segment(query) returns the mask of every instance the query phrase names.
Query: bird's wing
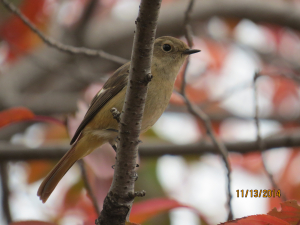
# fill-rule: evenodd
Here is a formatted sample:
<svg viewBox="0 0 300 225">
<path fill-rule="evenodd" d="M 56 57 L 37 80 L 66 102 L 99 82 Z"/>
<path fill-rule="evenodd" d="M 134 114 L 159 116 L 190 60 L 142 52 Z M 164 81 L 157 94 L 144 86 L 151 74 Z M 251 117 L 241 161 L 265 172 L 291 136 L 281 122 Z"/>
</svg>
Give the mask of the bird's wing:
<svg viewBox="0 0 300 225">
<path fill-rule="evenodd" d="M 130 64 L 130 61 L 122 66 L 117 70 L 115 72 L 106 82 L 103 87 L 93 99 L 87 112 L 83 120 L 77 129 L 70 143 L 72 145 L 77 139 L 81 132 L 84 128 L 94 117 L 101 109 L 104 105 L 121 91 L 127 84 Z"/>
</svg>

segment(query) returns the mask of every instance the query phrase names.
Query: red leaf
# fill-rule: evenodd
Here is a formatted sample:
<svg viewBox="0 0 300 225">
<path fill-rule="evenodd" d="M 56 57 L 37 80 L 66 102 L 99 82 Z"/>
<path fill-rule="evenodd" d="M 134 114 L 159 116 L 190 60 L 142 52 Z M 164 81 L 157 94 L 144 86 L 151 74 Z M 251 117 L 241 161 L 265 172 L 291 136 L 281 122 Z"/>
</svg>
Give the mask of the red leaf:
<svg viewBox="0 0 300 225">
<path fill-rule="evenodd" d="M 59 217 L 62 218 L 66 215 L 69 216 L 74 215 L 78 215 L 79 212 L 84 219 L 84 225 L 96 224 L 95 223 L 95 219 L 98 217 L 95 211 L 95 209 L 90 199 L 87 194 L 79 190 L 80 186 L 78 183 L 74 185 L 78 186 L 77 187 L 72 187 L 73 190 L 69 190 L 65 197 L 64 203 L 61 208 L 60 213 L 61 213 Z M 72 200 L 71 197 L 75 197 Z M 83 183 L 82 181 L 79 182 Z M 69 198 L 69 200 L 66 199 Z M 74 193 L 69 193 L 72 192 Z"/>
<path fill-rule="evenodd" d="M 185 103 L 185 102 L 182 96 L 179 94 L 175 92 L 173 92 L 171 96 L 170 103 L 176 105 L 184 105 Z"/>
<path fill-rule="evenodd" d="M 230 153 L 229 156 L 229 160 L 231 164 L 231 165 L 240 167 L 246 170 L 255 174 L 261 174 L 263 170 L 264 171 L 262 162 L 261 153 L 259 152 L 252 152 L 254 153 L 249 153 L 241 155 L 242 154 Z"/>
<path fill-rule="evenodd" d="M 273 102 L 275 107 L 278 108 L 283 101 L 290 96 L 295 96 L 293 97 L 298 98 L 298 88 L 297 84 L 293 81 L 285 78 L 281 76 L 272 76 L 272 77 L 274 84 L 274 91 Z"/>
<path fill-rule="evenodd" d="M 148 200 L 134 204 L 133 204 L 130 216 L 130 221 L 131 221 L 135 223 L 142 223 L 153 217 L 157 215 L 168 211 L 172 209 L 182 207 L 189 208 L 196 211 L 199 215 L 199 216 L 203 218 L 198 211 L 194 208 L 180 203 L 175 200 L 164 198 L 157 198 L 159 199 L 154 199 Z"/>
<path fill-rule="evenodd" d="M 53 117 L 47 116 L 40 116 L 36 115 L 33 119 L 32 117 L 32 120 L 37 121 L 45 122 L 49 123 L 53 123 L 64 126 L 66 125 L 65 122 L 62 121 Z"/>
<path fill-rule="evenodd" d="M 15 222 L 9 224 L 11 225 L 58 225 L 56 224 L 47 222 L 39 221 L 18 221 L 20 222 Z"/>
<path fill-rule="evenodd" d="M 281 211 L 279 211 L 275 208 L 270 211 L 267 215 L 255 215 L 243 218 L 221 224 L 228 225 L 253 225 L 251 224 L 260 225 L 270 225 L 268 224 L 277 225 L 298 225 L 300 222 L 300 206 L 298 205 L 296 200 L 292 200 L 281 203 Z"/>
<path fill-rule="evenodd" d="M 9 58 L 12 59 L 16 58 L 16 56 L 23 52 L 21 51 L 26 51 L 31 48 L 35 44 L 36 40 L 40 41 L 32 31 L 18 17 L 13 15 L 5 21 L 0 27 L 0 37 L 8 42 L 12 46 L 10 51 Z M 34 1 L 34 6 L 31 0 L 27 0 L 22 2 L 21 6 L 19 7 L 21 12 L 34 24 L 39 28 L 40 28 L 42 24 L 47 19 L 46 15 L 44 15 L 43 10 L 45 0 Z M 17 50 L 19 52 L 14 52 Z M 33 36 L 35 39 L 34 41 Z"/>
<path fill-rule="evenodd" d="M 12 123 L 26 120 L 33 119 L 35 116 L 32 111 L 24 107 L 15 107 L 0 112 L 0 128 L 4 126 L 8 125 Z"/>
<path fill-rule="evenodd" d="M 81 179 L 71 187 L 67 192 L 64 198 L 64 208 L 67 209 L 71 208 L 75 206 L 78 201 L 79 203 L 79 201 L 81 197 L 81 193 L 84 187 L 83 179 L 82 181 Z"/>
<path fill-rule="evenodd" d="M 224 223 L 219 224 L 221 225 L 288 225 L 290 224 L 285 221 L 280 219 L 269 215 L 254 215 L 247 217 L 231 221 Z"/>
<path fill-rule="evenodd" d="M 45 122 L 50 122 L 44 132 L 44 142 L 45 144 L 50 143 L 50 144 L 54 142 L 52 141 L 64 139 L 69 139 L 69 136 L 66 128 L 62 122 L 58 122 L 60 123 L 59 125 L 56 121 L 44 120 L 39 120 L 39 117 L 36 117 L 32 120 L 37 120 Z"/>
<path fill-rule="evenodd" d="M 141 225 L 139 224 L 128 222 L 126 222 L 125 225 Z"/>
<path fill-rule="evenodd" d="M 299 169 L 300 171 L 300 157 L 299 159 L 300 153 L 299 148 L 295 148 L 290 150 L 290 154 L 287 160 L 286 165 L 280 172 L 280 176 L 277 180 L 277 183 L 280 184 L 280 188 L 283 193 L 289 198 L 287 199 L 295 199 L 299 201 L 300 201 L 300 186 L 298 182 L 294 181 L 297 180 L 298 174 Z M 271 209 L 278 206 L 280 202 L 279 202 L 275 200 L 280 198 L 271 198 L 270 201 L 270 209 Z"/>
<path fill-rule="evenodd" d="M 53 162 L 50 162 L 46 160 L 35 160 L 31 161 L 28 161 L 29 170 L 28 172 L 27 183 L 30 184 L 44 177 L 50 172 L 54 165 Z"/>
<path fill-rule="evenodd" d="M 221 69 L 226 57 L 228 49 L 227 47 L 223 45 L 218 42 L 210 40 L 211 39 L 206 39 L 205 42 L 207 50 L 211 57 L 211 60 L 209 65 L 208 63 L 209 69 L 218 71 Z"/>
<path fill-rule="evenodd" d="M 268 214 L 269 215 L 274 216 L 283 220 L 287 222 L 292 225 L 296 225 L 300 223 L 300 206 L 298 205 L 296 200 L 291 200 L 283 203 L 281 203 L 281 211 L 279 211 L 275 208 L 271 210 Z"/>
<path fill-rule="evenodd" d="M 0 112 L 0 128 L 11 124 L 17 122 L 27 121 L 30 120 L 46 122 L 54 123 L 65 126 L 65 124 L 61 121 L 55 118 L 46 116 L 37 116 L 30 110 L 24 107 L 14 107 Z"/>
</svg>

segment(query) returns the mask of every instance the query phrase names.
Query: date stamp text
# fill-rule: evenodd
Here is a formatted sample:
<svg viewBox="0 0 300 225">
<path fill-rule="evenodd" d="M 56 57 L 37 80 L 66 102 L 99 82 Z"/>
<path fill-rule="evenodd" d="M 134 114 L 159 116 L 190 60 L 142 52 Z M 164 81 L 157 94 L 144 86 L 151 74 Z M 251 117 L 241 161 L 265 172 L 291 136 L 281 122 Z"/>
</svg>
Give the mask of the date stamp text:
<svg viewBox="0 0 300 225">
<path fill-rule="evenodd" d="M 281 192 L 279 188 L 277 191 L 274 188 L 273 190 L 269 189 L 263 189 L 265 190 L 259 189 L 261 190 L 253 189 L 248 190 L 240 189 L 242 190 L 238 189 L 236 190 L 237 196 L 238 198 L 242 197 L 242 198 L 246 197 L 245 198 L 249 197 L 253 198 L 258 198 L 262 197 L 265 198 L 269 198 L 273 197 L 273 198 L 277 197 L 281 197 Z"/>
</svg>

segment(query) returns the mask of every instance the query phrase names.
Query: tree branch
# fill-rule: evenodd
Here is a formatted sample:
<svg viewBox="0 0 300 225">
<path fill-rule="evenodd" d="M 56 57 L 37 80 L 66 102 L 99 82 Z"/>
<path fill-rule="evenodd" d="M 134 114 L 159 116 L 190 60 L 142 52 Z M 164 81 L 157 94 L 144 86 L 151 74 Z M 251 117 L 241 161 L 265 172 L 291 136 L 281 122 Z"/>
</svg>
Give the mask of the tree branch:
<svg viewBox="0 0 300 225">
<path fill-rule="evenodd" d="M 74 63 L 70 63 L 72 56 L 53 50 L 53 48 L 39 48 L 34 53 L 37 58 L 45 58 L 43 67 L 50 67 L 52 73 L 36 68 L 36 65 L 25 57 L 16 62 L 13 67 L 9 68 L 0 79 L 0 109 L 25 104 L 24 100 L 34 96 L 27 96 L 23 97 L 26 93 L 22 92 L 29 84 L 33 84 L 36 79 L 40 79 L 44 80 L 48 77 L 59 79 L 62 92 L 68 88 L 72 87 L 74 91 L 82 90 L 83 86 L 78 85 L 71 85 L 67 82 L 63 83 L 61 81 L 62 74 L 71 74 L 79 77 L 81 73 L 79 69 L 74 69 Z M 300 9 L 290 2 L 274 0 L 270 1 L 252 0 L 245 0 L 241 1 L 231 0 L 204 0 L 200 1 L 195 1 L 192 18 L 194 23 L 206 20 L 214 16 L 220 16 L 228 18 L 246 18 L 255 21 L 277 24 L 300 30 Z M 83 44 L 92 48 L 100 48 L 123 56 L 128 57 L 132 44 L 131 40 L 134 27 L 131 20 L 121 22 L 114 17 L 110 17 L 105 20 L 91 20 L 85 28 Z M 161 15 L 159 19 L 158 36 L 167 35 L 183 35 L 183 30 L 181 26 L 174 26 L 174 24 L 181 24 L 188 1 L 180 0 L 163 6 L 161 11 Z M 35 104 L 26 104 L 35 112 L 39 111 L 46 114 L 66 112 L 71 112 L 76 110 L 76 96 L 69 101 L 62 102 L 69 102 L 67 106 L 58 104 L 53 109 L 53 105 L 43 110 L 43 105 Z M 89 58 L 90 65 L 85 70 L 92 68 L 99 74 L 105 73 L 115 68 L 116 64 L 105 60 L 100 61 L 96 58 Z M 45 100 L 43 96 L 37 96 L 43 102 L 56 102 L 56 100 L 47 97 Z M 46 90 L 49 86 L 44 84 Z M 11 88 L 5 88 L 8 84 Z"/>
<path fill-rule="evenodd" d="M 227 189 L 227 193 L 228 197 L 227 202 L 229 210 L 227 220 L 232 220 L 233 216 L 231 204 L 232 195 L 231 194 L 231 170 L 230 165 L 228 159 L 228 152 L 224 144 L 216 135 L 213 130 L 211 122 L 208 116 L 199 108 L 197 108 L 191 103 L 186 95 L 185 89 L 186 87 L 186 73 L 189 63 L 189 56 L 184 69 L 183 75 L 183 79 L 181 87 L 181 93 L 184 99 L 190 113 L 199 119 L 204 123 L 206 130 L 216 148 L 217 148 L 225 164 L 227 171 L 227 182 L 228 180 Z M 193 8 L 194 0 L 190 0 L 189 5 L 185 14 L 185 21 L 184 19 L 185 27 L 185 36 L 191 49 L 193 47 L 193 43 L 192 32 L 190 24 L 191 14 Z"/>
<path fill-rule="evenodd" d="M 31 23 L 27 17 L 21 13 L 22 12 L 11 3 L 6 0 L 1 0 L 2 4 L 9 10 L 17 16 L 36 34 L 37 34 L 42 41 L 49 46 L 54 48 L 60 51 L 72 54 L 82 54 L 88 56 L 97 56 L 117 63 L 122 64 L 126 63 L 128 60 L 122 58 L 114 55 L 112 55 L 101 50 L 95 50 L 82 47 L 76 47 L 64 44 L 55 40 L 50 37 L 48 37 L 39 30 L 35 25 Z"/>
<path fill-rule="evenodd" d="M 148 82 L 144 82 L 151 72 L 151 64 L 158 16 L 161 3 L 161 0 L 142 0 L 140 6 L 139 14 L 136 20 L 136 31 L 134 39 L 127 89 L 123 108 L 119 125 L 119 134 L 120 140 L 118 144 L 114 177 L 110 190 L 104 201 L 103 209 L 99 218 L 96 224 L 107 225 L 121 225 L 128 221 L 130 210 L 135 196 L 139 195 L 134 190 L 134 185 L 137 178 L 137 173 L 135 172 L 136 164 L 136 160 L 138 152 L 139 137 L 147 92 L 148 86 Z"/>
<path fill-rule="evenodd" d="M 256 72 L 253 81 L 254 91 L 255 109 L 255 118 L 254 116 L 257 132 L 257 144 L 261 153 L 262 161 L 264 169 L 274 189 L 279 189 L 278 185 L 276 183 L 272 174 L 268 171 L 264 158 L 264 154 L 265 145 L 262 139 L 260 129 L 260 124 L 258 115 L 259 115 L 258 97 L 257 88 L 257 80 L 260 76 L 259 72 Z M 283 191 L 281 191 L 281 197 L 283 201 L 286 201 L 287 199 Z"/>
<path fill-rule="evenodd" d="M 76 26 L 76 29 L 75 34 L 79 36 L 76 39 L 83 41 L 84 30 L 87 25 L 91 19 L 95 10 L 97 9 L 97 4 L 100 2 L 97 0 L 89 0 L 83 14 L 82 14 L 81 18 L 79 22 Z"/>
<path fill-rule="evenodd" d="M 42 146 L 34 149 L 19 145 L 15 145 L 8 143 L 0 142 L 0 161 L 12 161 L 44 159 L 55 160 L 59 159 L 70 149 L 69 145 Z M 142 144 L 139 149 L 139 155 L 142 157 L 159 157 L 166 154 L 173 155 L 188 155 L 213 154 L 219 154 L 218 150 L 213 143 L 204 141 L 203 142 L 191 144 L 183 145 L 166 144 L 166 143 L 160 144 Z M 292 132 L 276 134 L 266 138 L 263 141 L 265 145 L 264 151 L 280 148 L 293 148 L 300 147 L 300 131 L 298 130 Z M 225 145 L 229 152 L 244 154 L 255 152 L 261 152 L 256 140 L 254 141 L 230 142 L 225 144 Z"/>
<path fill-rule="evenodd" d="M 194 0 L 190 0 L 189 4 L 185 13 L 184 21 L 185 33 L 185 38 L 187 39 L 188 45 L 190 48 L 194 45 L 193 43 L 192 32 L 192 28 L 190 23 L 192 14 L 192 11 L 194 4 L 195 1 Z M 183 90 L 182 91 L 183 93 Z"/>
<path fill-rule="evenodd" d="M 2 189 L 2 194 L 1 192 L 2 198 L 1 203 L 5 218 L 5 219 L 8 225 L 9 224 L 12 222 L 12 219 L 9 206 L 9 192 L 8 181 L 8 177 L 7 162 L 3 161 L 0 164 L 0 173 Z"/>
<path fill-rule="evenodd" d="M 87 175 L 83 159 L 80 159 L 78 162 L 79 165 L 81 169 L 82 178 L 84 182 L 87 192 L 91 199 L 95 210 L 97 215 L 99 216 L 100 215 L 100 211 L 97 200 L 90 185 Z"/>
</svg>

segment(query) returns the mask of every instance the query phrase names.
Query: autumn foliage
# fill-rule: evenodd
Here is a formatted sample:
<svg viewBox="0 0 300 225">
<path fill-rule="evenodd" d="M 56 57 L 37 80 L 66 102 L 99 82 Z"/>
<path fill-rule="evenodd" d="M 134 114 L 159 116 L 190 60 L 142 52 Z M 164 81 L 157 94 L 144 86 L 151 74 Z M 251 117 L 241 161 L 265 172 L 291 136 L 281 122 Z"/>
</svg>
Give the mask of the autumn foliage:
<svg viewBox="0 0 300 225">
<path fill-rule="evenodd" d="M 251 21 L 244 18 L 232 18 L 212 16 L 208 21 L 196 21 L 193 26 L 194 34 L 194 47 L 202 51 L 191 58 L 186 78 L 187 83 L 186 94 L 190 101 L 204 111 L 211 118 L 213 130 L 221 140 L 227 143 L 236 143 L 256 140 L 256 128 L 253 121 L 255 105 L 253 99 L 253 74 L 258 71 L 257 88 L 263 137 L 275 135 L 288 134 L 299 131 L 299 92 L 299 78 L 300 36 L 299 31 L 274 23 Z M 146 198 L 135 200 L 130 215 L 131 224 L 170 224 L 180 210 L 186 210 L 194 215 L 186 218 L 193 218 L 202 224 L 281 225 L 300 225 L 300 182 L 299 178 L 300 164 L 300 156 L 299 147 L 267 151 L 264 155 L 256 149 L 249 153 L 230 152 L 228 157 L 232 170 L 233 213 L 238 212 L 232 221 L 226 221 L 228 210 L 225 205 L 227 201 L 225 168 L 218 156 L 210 154 L 202 155 L 150 157 L 141 157 L 139 161 L 137 190 L 146 190 Z M 29 149 L 36 148 L 43 154 L 42 147 L 65 147 L 84 116 L 89 103 L 115 69 L 116 65 L 110 67 L 108 72 L 102 74 L 97 71 L 98 59 L 74 57 L 56 68 L 57 59 L 47 69 L 40 66 L 39 58 L 32 57 L 33 53 L 40 51 L 45 44 L 18 18 L 0 6 L 0 79 L 9 75 L 11 69 L 29 61 L 42 71 L 48 71 L 52 77 L 33 77 L 26 88 L 21 88 L 20 93 L 32 98 L 19 100 L 19 106 L 5 107 L 1 100 L 7 96 L 0 96 L 0 138 L 5 144 L 25 146 Z M 98 216 L 91 199 L 87 192 L 78 167 L 74 167 L 58 187 L 58 191 L 49 199 L 49 205 L 42 205 L 36 198 L 36 187 L 57 162 L 46 158 L 42 160 L 30 160 L 19 163 L 11 162 L 9 168 L 10 206 L 13 216 L 13 222 L 9 225 L 47 225 L 75 223 L 87 225 L 95 224 L 95 220 Z M 186 109 L 184 100 L 179 92 L 183 79 L 183 68 L 178 75 L 168 109 L 156 127 L 141 136 L 145 144 L 173 144 L 184 145 L 210 141 L 203 121 L 190 115 Z M 86 0 L 67 1 L 63 4 L 55 0 L 24 0 L 12 2 L 44 33 L 51 36 L 51 27 L 56 24 L 60 32 L 52 34 L 55 38 L 80 35 L 73 30 L 80 25 L 81 20 L 86 19 L 84 12 L 90 1 Z M 84 159 L 88 178 L 97 202 L 101 208 L 112 181 L 115 153 L 108 144 Z M 22 106 L 49 93 L 78 95 L 77 112 L 38 113 L 33 109 Z M 91 16 L 90 26 L 112 18 L 120 23 L 125 23 L 127 13 L 138 8 L 133 1 L 98 1 Z M 265 168 L 269 170 L 282 193 L 288 198 L 285 202 L 282 197 L 258 198 L 242 198 L 236 196 L 236 189 L 273 189 Z M 28 213 L 18 215 L 21 205 L 36 217 L 29 221 L 24 221 Z M 93 46 L 93 42 L 89 43 L 87 38 L 86 42 L 69 40 L 70 43 Z M 177 27 L 173 33 L 163 35 L 176 35 L 184 41 L 183 30 L 179 35 Z M 163 7 L 173 7 L 176 1 L 163 1 Z M 1 134 L 11 129 L 15 129 L 11 135 L 2 139 Z M 102 34 L 97 39 L 110 39 L 112 44 L 114 37 L 109 38 Z M 129 58 L 130 53 L 119 52 L 123 56 Z M 92 75 L 85 70 L 95 67 Z M 298 1 L 287 0 L 285 4 L 293 4 Z M 57 70 L 62 72 L 57 76 Z M 261 212 L 254 211 L 259 208 Z M 23 75 L 21 70 L 17 72 Z"/>
</svg>

